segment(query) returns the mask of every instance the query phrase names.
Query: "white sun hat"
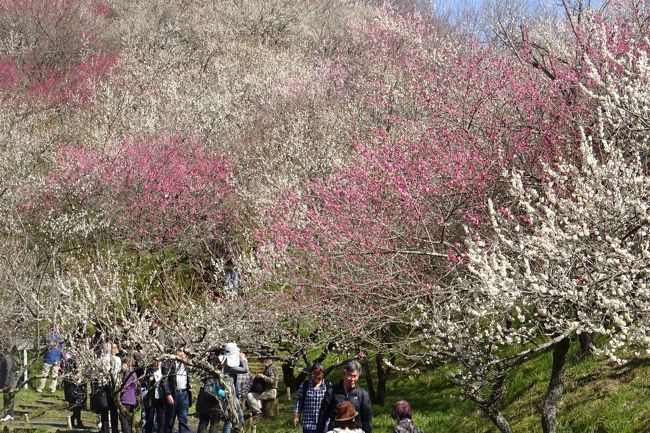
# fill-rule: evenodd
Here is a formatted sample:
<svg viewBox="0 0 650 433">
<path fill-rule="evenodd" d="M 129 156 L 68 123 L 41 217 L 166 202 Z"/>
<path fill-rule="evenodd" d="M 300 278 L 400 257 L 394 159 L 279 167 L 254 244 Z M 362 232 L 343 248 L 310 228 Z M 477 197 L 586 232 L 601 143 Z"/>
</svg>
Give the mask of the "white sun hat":
<svg viewBox="0 0 650 433">
<path fill-rule="evenodd" d="M 224 354 L 226 358 L 227 365 L 231 367 L 238 367 L 240 364 L 240 360 L 239 358 L 240 350 L 235 342 L 228 342 L 224 347 Z"/>
</svg>

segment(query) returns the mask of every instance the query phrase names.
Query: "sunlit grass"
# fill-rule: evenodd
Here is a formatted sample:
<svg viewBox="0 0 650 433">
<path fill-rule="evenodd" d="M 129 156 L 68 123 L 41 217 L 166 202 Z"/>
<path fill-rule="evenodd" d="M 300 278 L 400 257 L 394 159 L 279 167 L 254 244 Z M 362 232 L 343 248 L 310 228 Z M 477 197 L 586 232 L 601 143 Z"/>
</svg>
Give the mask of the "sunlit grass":
<svg viewBox="0 0 650 433">
<path fill-rule="evenodd" d="M 650 365 L 643 365 L 628 370 L 622 369 L 605 359 L 594 357 L 581 357 L 574 349 L 569 356 L 566 374 L 565 392 L 558 417 L 558 432 L 603 433 L 650 433 Z M 446 380 L 447 369 L 440 367 L 420 375 L 393 374 L 388 382 L 386 406 L 373 405 L 374 433 L 388 433 L 394 424 L 389 414 L 392 403 L 400 399 L 409 400 L 414 410 L 414 421 L 426 433 L 486 433 L 498 431 L 470 401 L 463 399 L 458 390 Z M 551 353 L 544 353 L 513 370 L 506 385 L 507 393 L 501 408 L 515 432 L 542 433 L 539 409 L 550 377 Z M 60 426 L 66 425 L 68 413 L 62 392 L 37 394 L 32 389 L 20 391 L 16 400 L 19 413 L 27 409 L 31 423 L 47 422 Z M 280 414 L 276 419 L 255 421 L 256 433 L 281 433 L 295 431 L 289 424 L 293 402 L 286 399 L 286 390 L 281 388 L 278 393 L 280 401 Z M 97 419 L 96 415 L 86 411 L 83 415 L 83 423 L 93 427 Z M 27 426 L 20 416 L 16 421 L 9 424 L 10 428 Z M 195 431 L 198 420 L 191 415 L 190 425 Z M 247 421 L 247 431 L 252 431 L 252 425 Z M 331 381 L 337 381 L 338 377 L 332 374 Z"/>
</svg>

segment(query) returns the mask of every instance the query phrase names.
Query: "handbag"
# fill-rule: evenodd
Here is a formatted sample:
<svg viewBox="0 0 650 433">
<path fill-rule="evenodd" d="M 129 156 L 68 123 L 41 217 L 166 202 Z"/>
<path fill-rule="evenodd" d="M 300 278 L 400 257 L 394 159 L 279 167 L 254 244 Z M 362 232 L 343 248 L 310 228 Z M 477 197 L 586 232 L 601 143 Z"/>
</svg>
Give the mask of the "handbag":
<svg viewBox="0 0 650 433">
<path fill-rule="evenodd" d="M 104 386 L 95 385 L 94 383 L 91 387 L 90 408 L 92 412 L 99 413 L 104 410 L 108 409 L 108 393 Z"/>
<path fill-rule="evenodd" d="M 251 393 L 260 394 L 264 392 L 265 384 L 264 380 L 260 378 L 254 378 L 251 385 L 250 390 Z"/>
</svg>

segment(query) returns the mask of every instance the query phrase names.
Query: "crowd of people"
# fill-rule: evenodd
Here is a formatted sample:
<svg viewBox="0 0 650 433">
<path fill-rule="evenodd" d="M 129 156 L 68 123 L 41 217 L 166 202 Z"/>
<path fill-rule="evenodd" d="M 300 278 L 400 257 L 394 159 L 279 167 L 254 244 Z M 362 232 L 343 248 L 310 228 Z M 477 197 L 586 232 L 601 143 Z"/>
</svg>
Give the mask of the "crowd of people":
<svg viewBox="0 0 650 433">
<path fill-rule="evenodd" d="M 277 400 L 278 373 L 271 351 L 258 355 L 264 370 L 251 375 L 247 357 L 233 341 L 213 350 L 208 354 L 207 361 L 211 368 L 193 368 L 184 347 L 177 349 L 174 357 L 166 357 L 147 366 L 140 366 L 132 353 L 122 353 L 116 342 L 106 341 L 101 344 L 97 359 L 102 373 L 88 378 L 70 352 L 64 349 L 60 336 L 51 329 L 41 374 L 34 391 L 42 394 L 49 378 L 49 392 L 55 392 L 61 374 L 64 397 L 70 411 L 70 420 L 72 428 L 85 428 L 81 416 L 89 401 L 90 409 L 98 415 L 97 427 L 104 433 L 133 433 L 137 409 L 142 416 L 137 424 L 142 433 L 172 433 L 178 420 L 178 433 L 189 433 L 188 412 L 193 403 L 192 392 L 192 374 L 198 374 L 201 384 L 197 396 L 195 410 L 199 420 L 197 433 L 230 433 L 241 430 L 245 422 L 244 408 L 248 408 L 249 418 L 254 420 L 264 417 L 263 402 Z M 308 370 L 309 377 L 299 387 L 293 407 L 292 425 L 296 428 L 302 427 L 303 433 L 325 433 L 329 432 L 372 433 L 372 414 L 369 393 L 358 385 L 362 369 L 359 361 L 351 360 L 344 365 L 342 381 L 334 384 L 325 379 L 326 369 L 321 363 L 313 363 Z M 3 392 L 4 409 L 0 421 L 6 422 L 14 419 L 13 402 L 18 385 L 17 365 L 10 348 L 0 347 L 0 388 Z M 412 422 L 412 411 L 408 402 L 401 400 L 393 406 L 391 414 L 396 423 L 393 433 L 422 433 Z"/>
</svg>

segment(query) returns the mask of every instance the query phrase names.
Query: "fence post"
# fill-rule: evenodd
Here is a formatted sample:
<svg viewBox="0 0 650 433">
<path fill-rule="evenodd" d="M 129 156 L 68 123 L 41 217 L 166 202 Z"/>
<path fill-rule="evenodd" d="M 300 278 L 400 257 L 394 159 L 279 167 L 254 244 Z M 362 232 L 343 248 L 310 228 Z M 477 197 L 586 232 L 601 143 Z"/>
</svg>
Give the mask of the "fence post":
<svg viewBox="0 0 650 433">
<path fill-rule="evenodd" d="M 28 378 L 29 380 L 28 373 L 28 368 L 27 370 L 28 361 L 27 348 L 23 348 L 23 357 L 24 377 L 24 384 L 23 386 L 26 390 L 28 387 Z"/>
</svg>

